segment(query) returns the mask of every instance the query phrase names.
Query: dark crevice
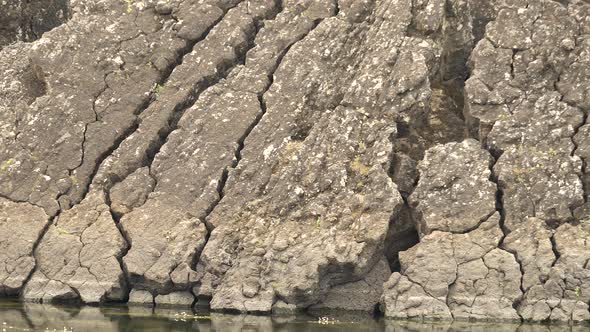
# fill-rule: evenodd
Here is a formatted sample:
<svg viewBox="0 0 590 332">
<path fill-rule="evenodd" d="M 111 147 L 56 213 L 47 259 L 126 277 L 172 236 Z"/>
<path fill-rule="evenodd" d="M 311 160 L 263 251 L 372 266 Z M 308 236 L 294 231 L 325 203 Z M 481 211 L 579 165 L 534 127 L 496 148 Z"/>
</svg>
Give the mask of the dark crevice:
<svg viewBox="0 0 590 332">
<path fill-rule="evenodd" d="M 453 310 L 451 310 L 451 304 L 453 303 L 451 297 L 453 291 L 455 287 L 455 285 L 458 279 L 459 267 L 455 259 L 455 267 L 456 265 L 455 272 L 455 277 L 452 282 L 448 285 L 445 303 L 448 309 L 451 316 L 452 320 L 455 320 L 455 316 Z M 454 243 L 452 244 L 453 248 L 454 248 Z M 485 261 L 484 264 L 485 266 Z"/>
<path fill-rule="evenodd" d="M 380 309 L 382 309 L 380 303 L 376 303 L 373 308 L 372 314 L 372 318 L 373 317 L 378 319 L 384 317 L 385 313 Z"/>
<path fill-rule="evenodd" d="M 498 243 L 498 248 L 499 248 L 513 255 L 519 267 L 520 273 L 521 273 L 519 285 L 522 295 L 514 300 L 512 306 L 521 319 L 522 321 L 522 316 L 518 312 L 518 308 L 526 293 L 524 286 L 524 274 L 525 276 L 524 266 L 517 253 L 507 249 L 504 245 L 504 242 L 510 231 L 505 224 L 506 214 L 503 203 L 503 196 L 504 194 L 499 180 L 499 176 L 494 172 L 494 167 L 501 156 L 502 152 L 492 150 L 494 149 L 486 148 L 493 158 L 493 162 L 490 166 L 491 175 L 489 180 L 496 184 L 496 211 L 500 214 L 499 225 L 503 233 L 501 238 Z"/>
<path fill-rule="evenodd" d="M 578 148 L 578 144 L 576 143 L 574 138 L 578 133 L 580 129 L 581 128 L 585 125 L 587 124 L 588 117 L 588 113 L 586 112 L 584 112 L 583 119 L 578 125 L 574 127 L 574 131 L 571 137 L 571 140 L 574 146 L 574 147 L 571 152 L 570 156 L 574 156 Z"/>
<path fill-rule="evenodd" d="M 391 272 L 401 272 L 401 264 L 399 256 L 400 252 L 407 250 L 419 243 L 420 239 L 418 231 L 415 226 L 415 223 L 411 217 L 411 210 L 406 202 L 400 213 L 391 219 L 387 236 L 386 237 L 384 250 Z"/>
<path fill-rule="evenodd" d="M 554 254 L 555 258 L 555 259 L 551 266 L 555 266 L 561 256 L 561 255 L 557 249 L 557 246 L 554 233 L 552 235 L 550 238 L 550 239 L 552 246 L 552 250 Z"/>
<path fill-rule="evenodd" d="M 524 269 L 524 265 L 520 259 L 517 253 L 506 248 L 502 246 L 499 246 L 501 249 L 509 253 L 514 256 L 515 259 L 519 266 L 520 274 L 521 272 L 520 286 L 519 286 L 522 293 L 522 297 L 518 298 L 513 304 L 513 308 L 517 309 L 525 294 L 526 294 L 526 290 L 524 288 L 524 277 L 525 273 Z"/>
<path fill-rule="evenodd" d="M 587 159 L 579 157 L 582 162 L 581 173 L 579 176 L 582 185 L 583 193 L 583 200 L 584 204 L 588 203 L 588 197 L 590 193 L 590 188 L 587 188 L 587 184 L 585 180 L 587 168 Z M 579 147 L 576 141 L 576 137 L 579 133 L 580 129 L 584 126 L 588 124 L 588 112 L 584 112 L 583 121 L 579 125 L 574 128 L 574 131 L 571 137 L 571 141 L 574 147 L 571 152 L 571 157 L 575 156 L 577 151 Z M 578 206 L 569 207 L 572 211 L 572 215 L 574 215 L 573 210 L 579 207 Z"/>
<path fill-rule="evenodd" d="M 120 254 L 116 256 L 116 258 L 120 266 L 121 270 L 123 274 L 122 287 L 125 294 L 123 298 L 122 302 L 127 302 L 129 298 L 129 294 L 131 290 L 131 283 L 129 279 L 129 273 L 123 261 L 123 257 L 125 257 L 130 249 L 132 244 L 131 239 L 125 231 L 120 222 L 120 216 L 111 209 L 112 203 L 110 198 L 110 194 L 107 190 L 105 193 L 105 203 L 109 208 L 110 213 L 113 220 L 120 234 L 124 240 L 125 245 L 122 249 Z"/>
<path fill-rule="evenodd" d="M 512 54 L 510 65 L 510 77 L 511 81 L 515 80 L 516 75 L 515 71 L 515 67 L 514 62 L 515 64 L 515 58 L 518 52 L 518 50 L 516 49 L 512 49 L 511 48 Z"/>
<path fill-rule="evenodd" d="M 493 161 L 490 165 L 490 176 L 489 180 L 495 184 L 497 189 L 496 191 L 495 198 L 496 211 L 499 213 L 500 217 L 499 225 L 503 233 L 503 237 L 501 239 L 499 244 L 502 245 L 506 236 L 510 233 L 510 230 L 506 227 L 505 223 L 506 215 L 503 203 L 503 196 L 504 194 L 501 185 L 499 181 L 499 176 L 495 172 L 494 168 L 500 157 L 501 157 L 502 153 L 489 148 L 485 148 L 489 152 L 493 159 Z"/>
<path fill-rule="evenodd" d="M 21 289 L 19 291 L 19 295 L 22 300 L 24 295 L 23 292 L 25 287 L 31 279 L 34 274 L 37 270 L 38 266 L 37 255 L 37 249 L 45 235 L 49 229 L 58 218 L 62 211 L 58 211 L 57 214 L 49 219 L 41 231 L 35 242 L 33 243 L 32 254 L 35 263 L 34 267 L 24 281 L 23 281 Z"/>
</svg>

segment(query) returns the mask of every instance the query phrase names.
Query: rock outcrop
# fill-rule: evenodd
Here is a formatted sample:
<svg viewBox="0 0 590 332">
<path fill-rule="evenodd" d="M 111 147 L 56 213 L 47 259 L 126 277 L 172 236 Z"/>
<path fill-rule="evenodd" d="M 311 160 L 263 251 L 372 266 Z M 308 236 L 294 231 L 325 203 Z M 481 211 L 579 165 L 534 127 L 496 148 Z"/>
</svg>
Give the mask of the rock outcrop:
<svg viewBox="0 0 590 332">
<path fill-rule="evenodd" d="M 1 3 L 2 15 L 0 15 L 0 49 L 6 45 L 18 41 L 32 41 L 40 38 L 42 34 L 64 23 L 69 17 L 69 0 L 49 0 L 33 1 L 11 0 L 6 0 Z"/>
<path fill-rule="evenodd" d="M 385 315 L 398 318 L 479 319 L 518 320 L 519 316 L 513 306 L 523 295 L 520 289 L 521 271 L 513 254 L 498 247 L 504 236 L 501 227 L 501 216 L 495 209 L 495 186 L 491 179 L 490 163 L 493 157 L 474 140 L 467 140 L 462 143 L 450 143 L 429 149 L 418 167 L 423 175 L 410 199 L 416 206 L 424 234 L 419 243 L 410 249 L 400 253 L 401 271 L 393 273 L 385 286 L 382 302 Z M 447 169 L 447 165 L 455 166 Z"/>
<path fill-rule="evenodd" d="M 584 0 L 557 1 L 549 0 L 209 0 L 129 1 L 45 0 L 38 2 L 4 1 L 0 18 L 0 294 L 39 302 L 80 301 L 84 303 L 125 302 L 158 308 L 208 302 L 213 310 L 258 312 L 336 309 L 370 312 L 380 307 L 387 317 L 454 320 L 590 321 L 590 176 L 586 170 L 590 155 L 590 3 Z"/>
</svg>

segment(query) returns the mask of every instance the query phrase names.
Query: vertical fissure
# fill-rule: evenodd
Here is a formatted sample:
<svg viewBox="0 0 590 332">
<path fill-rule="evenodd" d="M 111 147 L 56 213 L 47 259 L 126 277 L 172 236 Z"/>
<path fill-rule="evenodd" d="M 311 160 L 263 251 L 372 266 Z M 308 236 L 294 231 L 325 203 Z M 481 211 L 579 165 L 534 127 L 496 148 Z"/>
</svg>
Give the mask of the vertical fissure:
<svg viewBox="0 0 590 332">
<path fill-rule="evenodd" d="M 24 298 L 24 290 L 26 286 L 38 268 L 37 252 L 37 248 L 38 248 L 42 240 L 49 229 L 59 217 L 62 211 L 58 211 L 56 215 L 50 218 L 41 231 L 35 242 L 33 243 L 32 254 L 35 264 L 33 268 L 27 276 L 23 282 L 21 288 L 19 292 L 19 297 Z"/>
<path fill-rule="evenodd" d="M 105 204 L 108 206 L 111 217 L 115 224 L 119 232 L 125 243 L 125 246 L 122 248 L 120 253 L 116 257 L 120 267 L 123 275 L 122 285 L 125 294 L 121 302 L 127 302 L 129 298 L 129 294 L 131 290 L 131 282 L 129 278 L 129 274 L 127 269 L 123 261 L 123 257 L 126 256 L 132 245 L 131 239 L 125 231 L 120 222 L 120 217 L 122 217 L 113 211 L 112 207 L 112 203 L 110 197 L 110 192 L 106 190 L 105 195 Z"/>
<path fill-rule="evenodd" d="M 553 233 L 550 238 L 550 241 L 552 246 L 552 250 L 555 257 L 555 260 L 552 262 L 551 267 L 554 267 L 560 259 L 561 255 L 558 250 L 557 247 L 556 239 L 555 238 L 555 234 Z"/>
<path fill-rule="evenodd" d="M 277 57 L 273 66 L 267 75 L 268 81 L 267 85 L 264 88 L 257 96 L 260 107 L 260 111 L 254 120 L 238 141 L 238 147 L 235 152 L 235 160 L 232 165 L 224 169 L 217 187 L 218 199 L 211 204 L 206 211 L 204 219 L 208 230 L 207 241 L 214 226 L 207 222 L 208 217 L 222 200 L 225 194 L 225 189 L 230 170 L 237 168 L 242 158 L 242 152 L 245 146 L 245 142 L 252 132 L 258 125 L 266 113 L 267 111 L 265 96 L 272 86 L 274 82 L 274 75 L 282 63 L 284 58 L 293 46 L 304 39 L 317 28 L 317 27 L 325 18 L 315 19 L 310 30 L 299 38 L 295 40 L 284 49 Z M 277 7 L 282 11 L 283 7 L 282 0 L 277 0 Z"/>
</svg>

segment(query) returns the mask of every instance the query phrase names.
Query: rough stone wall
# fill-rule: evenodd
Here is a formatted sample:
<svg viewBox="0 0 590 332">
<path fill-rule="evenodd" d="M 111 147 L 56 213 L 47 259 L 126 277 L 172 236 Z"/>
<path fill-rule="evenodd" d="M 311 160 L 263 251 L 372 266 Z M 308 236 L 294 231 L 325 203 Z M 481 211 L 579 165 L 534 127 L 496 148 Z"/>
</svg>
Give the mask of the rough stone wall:
<svg viewBox="0 0 590 332">
<path fill-rule="evenodd" d="M 68 0 L 35 0 L 31 1 L 15 0 L 5 0 L 0 3 L 0 34 L 0 49 L 6 45 L 18 41 L 32 41 L 40 38 L 42 34 L 65 22 L 68 18 L 70 13 Z"/>
<path fill-rule="evenodd" d="M 209 302 L 212 309 L 262 312 L 333 308 L 372 311 L 379 305 L 386 316 L 401 318 L 538 320 L 580 321 L 590 319 L 590 206 L 588 202 L 590 143 L 587 115 L 590 108 L 590 5 L 587 1 L 517 0 L 510 1 L 448 0 L 246 0 L 94 1 L 76 0 L 64 7 L 26 4 L 32 18 L 41 7 L 48 16 L 27 21 L 30 34 L 0 51 L 0 266 L 0 294 L 41 302 L 77 300 L 87 303 L 117 301 L 162 306 L 191 306 L 197 300 Z M 23 4 L 9 2 L 0 21 L 13 22 Z M 60 10 L 69 21 L 41 35 L 58 22 L 54 18 Z M 0 36 L 23 23 L 4 23 Z"/>
</svg>

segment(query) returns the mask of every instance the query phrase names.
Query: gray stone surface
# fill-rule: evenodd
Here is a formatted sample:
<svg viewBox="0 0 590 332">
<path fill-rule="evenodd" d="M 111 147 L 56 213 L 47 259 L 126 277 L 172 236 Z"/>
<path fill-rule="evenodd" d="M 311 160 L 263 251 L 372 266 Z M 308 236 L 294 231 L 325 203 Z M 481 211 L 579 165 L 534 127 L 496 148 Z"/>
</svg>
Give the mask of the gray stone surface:
<svg viewBox="0 0 590 332">
<path fill-rule="evenodd" d="M 269 311 L 276 297 L 296 306 L 308 306 L 320 301 L 332 285 L 362 279 L 377 260 L 382 251 L 390 220 L 402 204 L 402 200 L 388 174 L 392 148 L 389 136 L 395 133 L 394 119 L 405 116 L 409 118 L 420 112 L 419 101 L 427 97 L 429 61 L 435 56 L 428 47 L 433 41 L 416 39 L 405 39 L 412 15 L 407 2 L 365 4 L 368 10 L 359 12 L 360 6 L 341 6 L 337 16 L 324 19 L 306 38 L 292 47 L 275 73 L 273 83 L 263 98 L 266 108 L 264 116 L 245 141 L 238 165 L 230 172 L 222 200 L 206 221 L 215 228 L 201 256 L 197 270 L 203 270 L 199 292 L 211 292 L 213 309 L 234 309 L 242 311 Z M 362 13 L 379 13 L 378 24 L 367 26 L 364 22 L 372 17 Z M 358 70 L 352 73 L 348 70 L 350 63 L 357 63 Z M 412 66 L 413 71 L 398 70 Z M 396 82 L 386 87 L 384 82 Z M 382 88 L 388 91 L 381 97 Z"/>
<path fill-rule="evenodd" d="M 151 306 L 168 315 L 177 307 L 210 301 L 211 309 L 256 312 L 340 309 L 371 312 L 379 301 L 386 317 L 427 319 L 580 321 L 590 319 L 589 187 L 587 163 L 590 157 L 590 3 L 585 0 L 360 0 L 145 0 L 121 1 L 5 0 L 0 8 L 0 296 L 20 296 L 27 301 L 103 303 L 116 300 Z M 235 329 L 272 325 L 272 319 L 235 319 Z M 53 327 L 42 318 L 29 327 Z M 449 322 L 441 330 L 463 329 Z M 213 329 L 230 328 L 218 320 Z"/>
<path fill-rule="evenodd" d="M 195 299 L 194 295 L 189 292 L 173 292 L 168 294 L 163 295 L 159 295 L 155 297 L 155 302 L 156 306 L 161 307 L 191 307 Z"/>
<path fill-rule="evenodd" d="M 532 218 L 528 220 L 529 226 L 525 229 L 516 231 L 509 234 L 505 241 L 507 249 L 513 251 L 523 267 L 523 288 L 526 292 L 523 300 L 518 307 L 519 313 L 524 319 L 531 320 L 583 321 L 590 319 L 590 314 L 587 309 L 590 296 L 587 284 L 590 277 L 590 270 L 587 263 L 590 258 L 590 251 L 586 240 L 590 234 L 590 226 L 586 223 L 575 225 L 565 224 L 554 230 L 543 228 L 537 219 Z"/>
<path fill-rule="evenodd" d="M 115 184 L 109 192 L 110 206 L 113 213 L 119 217 L 124 215 L 141 206 L 146 202 L 149 193 L 153 191 L 156 181 L 152 178 L 148 167 L 144 167 L 138 169 L 122 181 Z"/>
<path fill-rule="evenodd" d="M 500 6 L 497 19 L 488 25 L 485 39 L 478 43 L 471 57 L 473 73 L 466 85 L 468 116 L 478 119 L 481 139 L 500 156 L 493 169 L 503 193 L 503 204 L 506 214 L 506 227 L 514 231 L 525 218 L 532 216 L 561 223 L 573 219 L 572 210 L 584 203 L 584 192 L 582 182 L 583 162 L 572 139 L 584 121 L 584 115 L 587 111 L 585 95 L 587 70 L 576 69 L 588 59 L 587 38 L 583 32 L 590 23 L 581 13 L 588 10 L 588 5 L 581 2 L 574 2 L 567 8 L 554 1 L 518 1 Z"/>
<path fill-rule="evenodd" d="M 24 288 L 23 296 L 26 300 L 48 302 L 56 300 L 80 300 L 86 303 L 97 303 L 107 301 L 119 301 L 125 299 L 127 292 L 127 287 L 124 274 L 119 261 L 126 248 L 127 244 L 113 220 L 108 206 L 103 203 L 103 198 L 98 195 L 89 195 L 82 203 L 58 216 L 46 232 L 35 253 L 37 263 L 36 268 L 31 278 Z"/>
<path fill-rule="evenodd" d="M 27 203 L 15 203 L 0 197 L 0 254 L 0 295 L 16 295 L 32 272 L 35 266 L 35 259 L 33 255 L 33 250 L 38 239 L 49 222 L 49 218 L 40 207 L 37 207 Z"/>
<path fill-rule="evenodd" d="M 387 281 L 391 274 L 390 268 L 386 259 L 382 258 L 363 279 L 358 281 L 335 286 L 330 289 L 323 300 L 319 303 L 312 306 L 308 309 L 314 310 L 321 309 L 332 309 L 352 311 L 362 311 L 372 313 L 377 305 L 383 292 L 383 284 Z"/>
<path fill-rule="evenodd" d="M 486 150 L 482 149 L 479 142 L 471 138 L 460 143 L 450 143 L 443 145 L 438 145 L 426 151 L 424 159 L 419 163 L 418 167 L 420 178 L 419 182 L 409 199 L 410 204 L 419 217 L 419 226 L 421 234 L 428 234 L 434 231 L 441 231 L 459 233 L 471 230 L 490 217 L 496 210 L 496 184 L 490 181 L 491 173 L 490 167 L 493 163 L 492 157 Z"/>
<path fill-rule="evenodd" d="M 175 129 L 155 156 L 150 168 L 150 173 L 157 183 L 144 204 L 121 218 L 121 226 L 134 244 L 123 260 L 134 284 L 141 284 L 163 294 L 171 289 L 190 289 L 190 283 L 193 279 L 193 265 L 204 246 L 207 233 L 203 220 L 213 204 L 219 200 L 218 188 L 226 168 L 233 163 L 240 138 L 246 133 L 260 111 L 259 102 L 255 93 L 242 95 L 228 88 L 222 88 L 226 84 L 222 82 L 203 93 L 192 107 L 187 110 Z M 256 23 L 266 17 L 272 16 L 276 11 L 274 3 L 262 1 L 252 9 L 244 3 L 229 11 L 220 24 L 213 29 L 203 42 L 198 44 L 191 55 L 197 57 L 196 62 L 202 70 L 199 84 L 203 84 L 226 62 L 235 63 L 253 41 L 256 31 Z M 165 104 L 167 95 L 163 94 L 162 99 Z M 226 51 L 227 58 L 219 57 Z M 170 84 L 182 84 L 171 80 Z M 193 176 L 198 172 L 200 176 Z"/>
<path fill-rule="evenodd" d="M 129 294 L 129 298 L 127 302 L 128 304 L 133 305 L 149 306 L 153 306 L 155 300 L 153 295 L 149 292 L 145 290 L 133 289 L 132 289 Z"/>
<path fill-rule="evenodd" d="M 394 272 L 386 284 L 381 303 L 386 316 L 398 318 L 477 319 L 520 320 L 519 316 L 513 306 L 522 295 L 520 288 L 521 273 L 517 262 L 513 255 L 497 247 L 502 237 L 502 232 L 499 226 L 499 216 L 495 214 L 476 229 L 466 234 L 458 234 L 436 231 L 422 238 L 420 243 L 407 251 L 400 253 L 401 273 Z"/>
<path fill-rule="evenodd" d="M 18 41 L 30 41 L 35 40 L 41 37 L 43 33 L 64 23 L 69 17 L 70 10 L 69 5 L 69 1 L 63 0 L 49 0 L 33 1 L 11 0 L 6 0 L 1 3 L 2 9 L 2 13 L 0 16 L 0 49 L 6 45 Z"/>
<path fill-rule="evenodd" d="M 477 119 L 480 139 L 499 157 L 493 168 L 494 175 L 498 180 L 507 234 L 502 246 L 516 256 L 523 273 L 521 288 L 524 294 L 517 307 L 519 315 L 526 320 L 579 321 L 589 319 L 587 294 L 582 291 L 587 272 L 584 245 L 576 240 L 586 238 L 588 183 L 586 171 L 587 147 L 586 123 L 588 110 L 588 41 L 587 34 L 590 24 L 587 14 L 590 6 L 582 1 L 570 1 L 565 6 L 553 1 L 517 1 L 498 5 L 497 18 L 487 26 L 486 38 L 478 44 L 471 57 L 473 74 L 466 84 L 467 116 Z"/>
<path fill-rule="evenodd" d="M 426 151 L 424 160 L 419 163 L 420 179 L 410 199 L 420 217 L 420 228 L 422 236 L 418 244 L 407 250 L 399 253 L 401 271 L 393 273 L 387 282 L 381 302 L 386 316 L 401 318 L 476 319 L 520 320 L 517 311 L 513 308 L 522 295 L 520 288 L 521 272 L 514 255 L 498 247 L 504 235 L 501 228 L 501 216 L 496 210 L 496 185 L 490 179 L 491 156 L 477 141 L 469 139 L 461 143 L 449 143 L 432 147 Z"/>
<path fill-rule="evenodd" d="M 164 77 L 168 67 L 173 65 L 187 41 L 176 36 L 172 26 L 173 20 L 169 17 L 154 15 L 153 5 L 146 5 L 140 10 L 136 5 L 129 13 L 124 2 L 107 3 L 103 2 L 89 3 L 73 3 L 73 16 L 69 22 L 47 33 L 31 47 L 28 53 L 29 65 L 43 89 L 29 105 L 19 107 L 17 121 L 12 124 L 13 140 L 3 140 L 0 160 L 12 159 L 20 165 L 11 172 L 3 172 L 0 176 L 2 185 L 0 193 L 14 200 L 27 201 L 43 207 L 49 215 L 54 216 L 59 211 L 81 201 L 97 163 L 133 125 L 142 106 L 149 98 L 154 85 Z M 8 99 L 10 109 L 17 100 Z"/>
</svg>

